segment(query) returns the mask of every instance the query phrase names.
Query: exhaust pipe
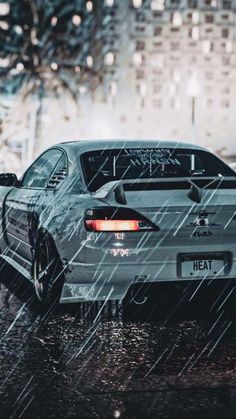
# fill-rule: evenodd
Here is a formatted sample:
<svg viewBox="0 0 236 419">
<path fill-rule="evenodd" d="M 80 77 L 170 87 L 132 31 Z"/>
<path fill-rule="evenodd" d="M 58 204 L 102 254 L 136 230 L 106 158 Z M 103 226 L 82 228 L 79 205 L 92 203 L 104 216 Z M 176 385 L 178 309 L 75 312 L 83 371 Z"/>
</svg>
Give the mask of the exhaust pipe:
<svg viewBox="0 0 236 419">
<path fill-rule="evenodd" d="M 142 305 L 146 303 L 148 299 L 148 297 L 145 292 L 142 286 L 139 286 L 139 288 L 133 289 L 131 292 L 131 297 L 130 302 L 135 304 L 138 305 Z"/>
</svg>

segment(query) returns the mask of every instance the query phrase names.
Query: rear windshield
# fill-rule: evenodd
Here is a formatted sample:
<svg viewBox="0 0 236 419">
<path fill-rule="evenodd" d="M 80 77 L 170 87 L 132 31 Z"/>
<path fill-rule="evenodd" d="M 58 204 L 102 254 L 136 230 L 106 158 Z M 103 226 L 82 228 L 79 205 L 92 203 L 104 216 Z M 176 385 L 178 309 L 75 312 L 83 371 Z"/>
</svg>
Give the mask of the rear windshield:
<svg viewBox="0 0 236 419">
<path fill-rule="evenodd" d="M 89 152 L 82 154 L 81 159 L 85 180 L 89 190 L 93 192 L 108 182 L 116 180 L 125 179 L 158 178 L 169 177 L 202 176 L 235 176 L 235 172 L 215 156 L 205 151 L 188 149 L 150 148 L 134 148 L 132 149 L 122 149 L 100 150 Z"/>
</svg>

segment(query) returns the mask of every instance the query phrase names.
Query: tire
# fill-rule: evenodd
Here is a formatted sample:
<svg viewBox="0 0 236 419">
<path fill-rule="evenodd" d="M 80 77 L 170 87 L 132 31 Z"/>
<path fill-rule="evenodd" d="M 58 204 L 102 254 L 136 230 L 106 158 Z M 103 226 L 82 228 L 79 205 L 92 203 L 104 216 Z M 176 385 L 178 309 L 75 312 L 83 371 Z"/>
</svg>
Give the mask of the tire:
<svg viewBox="0 0 236 419">
<path fill-rule="evenodd" d="M 63 271 L 61 262 L 59 256 L 52 239 L 47 236 L 45 236 L 38 240 L 36 247 L 32 270 L 35 291 L 36 297 L 41 306 L 48 307 L 54 307 L 58 305 L 64 281 Z"/>
</svg>

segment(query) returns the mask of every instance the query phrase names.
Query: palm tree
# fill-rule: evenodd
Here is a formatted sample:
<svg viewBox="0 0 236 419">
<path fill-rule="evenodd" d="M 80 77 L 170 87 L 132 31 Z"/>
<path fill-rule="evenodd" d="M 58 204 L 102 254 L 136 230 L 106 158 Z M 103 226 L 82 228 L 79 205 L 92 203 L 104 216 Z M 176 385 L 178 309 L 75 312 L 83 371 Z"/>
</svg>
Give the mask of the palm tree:
<svg viewBox="0 0 236 419">
<path fill-rule="evenodd" d="M 97 35 L 100 23 L 99 12 L 102 0 L 85 1 L 81 0 L 30 0 L 11 0 L 0 4 L 0 83 L 1 89 L 7 89 L 20 95 L 22 107 L 23 108 L 27 100 L 33 101 L 35 105 L 31 117 L 36 121 L 32 124 L 31 137 L 28 141 L 28 159 L 32 158 L 41 123 L 42 106 L 45 95 L 51 94 L 57 97 L 63 93 L 72 97 L 74 102 L 78 103 L 78 92 L 81 85 L 85 85 L 92 90 L 101 82 L 99 69 L 94 64 L 91 53 L 96 53 L 96 43 L 99 42 Z"/>
</svg>

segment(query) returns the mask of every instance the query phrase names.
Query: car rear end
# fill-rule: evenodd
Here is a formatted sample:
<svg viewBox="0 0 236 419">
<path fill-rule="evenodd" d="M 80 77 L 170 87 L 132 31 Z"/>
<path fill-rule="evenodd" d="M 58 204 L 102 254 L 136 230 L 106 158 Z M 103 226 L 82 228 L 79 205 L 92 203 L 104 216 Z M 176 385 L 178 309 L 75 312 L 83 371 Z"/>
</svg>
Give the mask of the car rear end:
<svg viewBox="0 0 236 419">
<path fill-rule="evenodd" d="M 151 284 L 157 282 L 200 280 L 200 281 L 236 278 L 236 178 L 225 164 L 207 152 L 189 149 L 148 149 L 134 149 L 108 150 L 105 154 L 97 151 L 83 156 L 87 171 L 91 170 L 90 177 L 85 173 L 85 178 L 90 193 L 79 232 L 82 246 L 70 265 L 70 277 L 64 288 L 61 301 L 73 301 L 117 299 L 122 300 L 132 285 L 142 283 Z M 95 171 L 89 169 L 88 158 Z M 212 167 L 207 170 L 206 164 L 210 162 Z"/>
</svg>

